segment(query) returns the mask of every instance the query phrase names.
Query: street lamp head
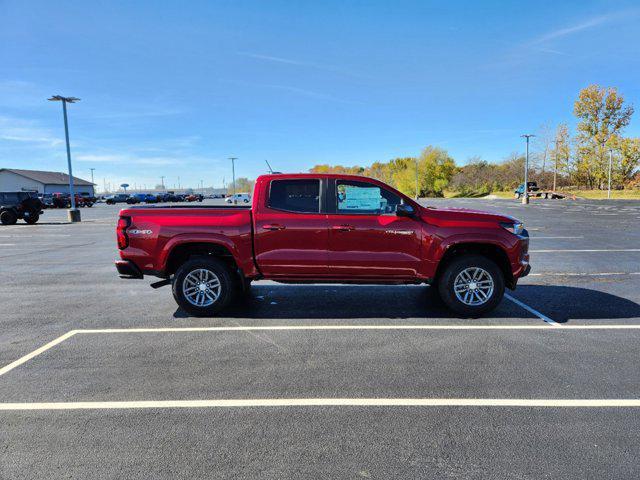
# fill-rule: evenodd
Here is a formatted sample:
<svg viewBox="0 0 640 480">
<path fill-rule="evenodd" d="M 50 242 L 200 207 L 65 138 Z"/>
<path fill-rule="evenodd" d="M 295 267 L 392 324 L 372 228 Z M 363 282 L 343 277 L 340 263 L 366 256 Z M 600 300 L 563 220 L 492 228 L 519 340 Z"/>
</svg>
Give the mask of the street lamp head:
<svg viewBox="0 0 640 480">
<path fill-rule="evenodd" d="M 523 138 L 531 138 L 537 136 L 533 134 L 524 134 L 520 136 Z"/>
<path fill-rule="evenodd" d="M 74 102 L 80 101 L 80 99 L 75 97 L 66 97 L 59 95 L 55 95 L 48 99 L 50 101 L 64 101 L 67 103 L 76 103 Z"/>
</svg>

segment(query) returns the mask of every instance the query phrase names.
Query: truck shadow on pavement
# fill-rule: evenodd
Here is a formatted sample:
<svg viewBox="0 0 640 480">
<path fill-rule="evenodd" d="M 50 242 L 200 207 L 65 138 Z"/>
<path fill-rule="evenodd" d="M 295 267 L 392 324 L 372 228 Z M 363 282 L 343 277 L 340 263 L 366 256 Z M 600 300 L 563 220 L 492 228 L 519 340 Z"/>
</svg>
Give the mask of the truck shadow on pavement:
<svg viewBox="0 0 640 480">
<path fill-rule="evenodd" d="M 362 319 L 374 318 L 403 319 L 415 318 L 447 319 L 459 317 L 444 306 L 427 286 L 347 285 L 297 285 L 263 284 L 253 284 L 250 292 L 227 309 L 219 316 L 224 318 L 265 319 Z M 586 319 L 591 320 L 640 318 L 640 305 L 627 299 L 597 290 L 564 286 L 522 285 L 514 292 L 506 292 L 559 323 L 565 323 L 573 319 Z M 496 309 L 485 318 L 516 318 L 538 319 L 533 314 L 505 298 Z M 174 314 L 177 319 L 190 316 L 179 308 Z"/>
<path fill-rule="evenodd" d="M 520 285 L 515 292 L 507 292 L 518 299 L 559 323 L 565 323 L 575 319 L 594 320 L 621 319 L 640 319 L 640 305 L 626 298 L 598 290 L 586 288 L 552 285 Z"/>
</svg>

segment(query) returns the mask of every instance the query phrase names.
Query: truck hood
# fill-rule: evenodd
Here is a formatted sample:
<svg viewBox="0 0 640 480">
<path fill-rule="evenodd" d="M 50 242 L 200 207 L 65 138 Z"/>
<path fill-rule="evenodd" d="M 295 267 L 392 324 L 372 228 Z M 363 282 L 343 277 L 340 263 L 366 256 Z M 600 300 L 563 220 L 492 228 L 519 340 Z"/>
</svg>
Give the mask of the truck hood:
<svg viewBox="0 0 640 480">
<path fill-rule="evenodd" d="M 443 226 L 451 224 L 484 224 L 488 223 L 497 224 L 503 222 L 515 223 L 520 221 L 513 217 L 479 210 L 456 208 L 426 208 L 422 207 L 422 217 L 426 222 L 438 224 Z"/>
</svg>

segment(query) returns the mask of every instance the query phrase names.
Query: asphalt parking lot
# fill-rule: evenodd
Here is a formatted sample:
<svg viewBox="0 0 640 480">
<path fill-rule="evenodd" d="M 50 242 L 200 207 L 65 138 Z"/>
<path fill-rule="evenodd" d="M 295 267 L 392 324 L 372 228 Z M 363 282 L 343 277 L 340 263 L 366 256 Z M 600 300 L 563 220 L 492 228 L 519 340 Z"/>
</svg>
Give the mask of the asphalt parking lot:
<svg viewBox="0 0 640 480">
<path fill-rule="evenodd" d="M 522 219 L 530 232 L 532 272 L 488 318 L 460 320 L 429 299 L 426 286 L 281 285 L 266 281 L 254 283 L 250 297 L 218 318 L 191 318 L 176 307 L 168 288 L 150 289 L 153 279 L 121 281 L 115 270 L 115 220 L 120 206 L 99 205 L 82 211 L 83 223 L 65 225 L 66 211 L 46 211 L 39 224 L 0 227 L 0 266 L 2 273 L 0 313 L 0 478 L 459 478 L 637 478 L 640 467 L 640 242 L 640 201 L 534 201 L 528 207 L 511 200 L 426 200 L 426 204 L 498 211 Z"/>
</svg>

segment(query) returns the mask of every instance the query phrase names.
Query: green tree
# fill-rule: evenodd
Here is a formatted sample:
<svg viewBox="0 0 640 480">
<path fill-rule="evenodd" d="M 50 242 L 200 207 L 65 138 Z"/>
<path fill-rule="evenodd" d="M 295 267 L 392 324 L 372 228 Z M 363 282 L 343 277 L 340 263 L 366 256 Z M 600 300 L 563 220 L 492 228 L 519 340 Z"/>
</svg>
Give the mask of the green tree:
<svg viewBox="0 0 640 480">
<path fill-rule="evenodd" d="M 574 105 L 574 113 L 578 120 L 577 130 L 576 175 L 579 181 L 586 183 L 589 188 L 604 188 L 608 173 L 608 161 L 606 154 L 608 149 L 629 123 L 634 111 L 633 106 L 625 105 L 623 96 L 614 88 L 602 88 L 597 85 L 591 85 L 580 91 L 579 96 Z"/>
<path fill-rule="evenodd" d="M 418 194 L 420 197 L 429 196 L 443 196 L 443 191 L 448 185 L 455 172 L 455 163 L 445 150 L 437 147 L 429 146 L 422 151 L 420 156 L 416 159 L 412 158 L 396 159 L 392 162 L 395 168 L 397 169 L 394 175 L 395 184 L 399 190 L 408 195 L 412 196 L 416 196 L 416 167 L 418 176 Z"/>
</svg>

